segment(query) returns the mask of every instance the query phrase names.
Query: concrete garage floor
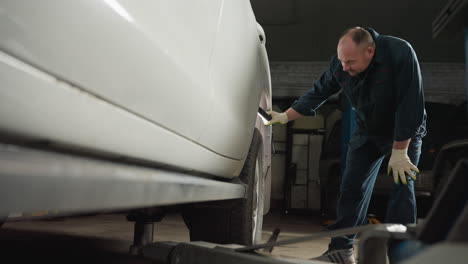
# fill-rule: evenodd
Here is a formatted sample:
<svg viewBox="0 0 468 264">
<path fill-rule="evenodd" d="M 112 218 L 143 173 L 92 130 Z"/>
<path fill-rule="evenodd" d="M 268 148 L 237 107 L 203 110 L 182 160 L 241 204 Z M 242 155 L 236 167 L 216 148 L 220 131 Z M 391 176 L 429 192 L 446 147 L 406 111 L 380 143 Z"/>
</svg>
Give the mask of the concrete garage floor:
<svg viewBox="0 0 468 264">
<path fill-rule="evenodd" d="M 2 252 L 2 259 L 11 259 L 10 263 L 34 263 L 45 261 L 49 263 L 150 263 L 150 261 L 137 257 L 130 256 L 127 251 L 133 240 L 133 223 L 126 221 L 125 216 L 120 214 L 108 214 L 82 217 L 67 218 L 56 220 L 48 220 L 21 222 L 11 222 L 5 223 L 0 231 L 0 245 Z M 278 240 L 294 238 L 317 232 L 323 231 L 324 227 L 318 217 L 308 216 L 288 215 L 272 212 L 265 216 L 262 240 L 266 241 L 276 227 L 282 229 Z M 155 241 L 174 241 L 178 242 L 189 241 L 188 230 L 179 214 L 168 214 L 162 221 L 156 225 L 155 236 Z M 304 259 L 319 255 L 326 250 L 329 239 L 322 239 L 313 241 L 277 247 L 271 253 L 276 256 Z"/>
</svg>

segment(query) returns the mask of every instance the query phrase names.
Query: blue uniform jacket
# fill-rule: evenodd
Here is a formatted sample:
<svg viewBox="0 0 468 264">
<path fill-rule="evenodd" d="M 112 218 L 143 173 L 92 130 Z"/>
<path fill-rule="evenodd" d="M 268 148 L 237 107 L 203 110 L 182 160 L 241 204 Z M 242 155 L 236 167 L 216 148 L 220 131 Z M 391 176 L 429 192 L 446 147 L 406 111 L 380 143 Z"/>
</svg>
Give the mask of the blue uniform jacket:
<svg viewBox="0 0 468 264">
<path fill-rule="evenodd" d="M 426 113 L 424 107 L 424 97 L 421 73 L 416 54 L 410 44 L 404 40 L 390 36 L 380 35 L 371 28 L 364 28 L 370 32 L 376 44 L 374 56 L 368 68 L 357 76 L 353 77 L 343 70 L 341 63 L 336 56 L 332 58 L 329 69 L 321 75 L 320 79 L 314 82 L 313 87 L 293 104 L 292 108 L 303 115 L 315 115 L 316 109 L 332 95 L 342 90 L 356 113 L 356 127 L 355 136 L 361 134 L 382 139 L 401 141 L 418 136 L 423 137 L 426 133 L 425 125 L 426 121 Z"/>
</svg>

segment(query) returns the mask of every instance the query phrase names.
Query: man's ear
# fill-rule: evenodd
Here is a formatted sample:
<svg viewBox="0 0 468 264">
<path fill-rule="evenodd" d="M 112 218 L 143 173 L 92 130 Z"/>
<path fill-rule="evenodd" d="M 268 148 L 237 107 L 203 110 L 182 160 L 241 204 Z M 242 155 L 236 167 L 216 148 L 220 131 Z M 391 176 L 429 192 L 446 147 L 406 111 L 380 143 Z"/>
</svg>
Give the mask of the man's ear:
<svg viewBox="0 0 468 264">
<path fill-rule="evenodd" d="M 371 55 L 369 56 L 371 57 L 373 56 L 375 52 L 375 48 L 372 46 L 368 46 L 366 50 L 367 54 Z"/>
</svg>

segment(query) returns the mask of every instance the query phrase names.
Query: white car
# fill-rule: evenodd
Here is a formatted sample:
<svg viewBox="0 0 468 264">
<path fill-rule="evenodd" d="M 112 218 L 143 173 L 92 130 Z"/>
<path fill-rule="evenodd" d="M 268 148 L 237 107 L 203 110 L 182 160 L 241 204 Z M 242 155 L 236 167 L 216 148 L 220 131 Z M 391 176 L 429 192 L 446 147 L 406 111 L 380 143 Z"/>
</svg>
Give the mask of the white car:
<svg viewBox="0 0 468 264">
<path fill-rule="evenodd" d="M 260 237 L 262 214 L 269 206 L 271 128 L 263 125 L 257 114 L 258 107 L 271 110 L 271 86 L 264 32 L 257 22 L 248 0 L 85 0 L 44 0 L 40 1 L 4 0 L 0 4 L 0 213 L 7 221 L 36 212 L 60 212 L 70 214 L 94 211 L 114 211 L 177 204 L 235 199 L 214 205 L 191 206 L 184 212 L 193 239 L 220 240 L 209 234 L 196 236 L 216 224 L 229 231 L 217 233 L 227 242 L 250 244 Z M 226 212 L 220 217 L 199 213 L 206 209 L 212 213 L 221 204 Z M 237 218 L 243 224 L 234 224 Z"/>
</svg>

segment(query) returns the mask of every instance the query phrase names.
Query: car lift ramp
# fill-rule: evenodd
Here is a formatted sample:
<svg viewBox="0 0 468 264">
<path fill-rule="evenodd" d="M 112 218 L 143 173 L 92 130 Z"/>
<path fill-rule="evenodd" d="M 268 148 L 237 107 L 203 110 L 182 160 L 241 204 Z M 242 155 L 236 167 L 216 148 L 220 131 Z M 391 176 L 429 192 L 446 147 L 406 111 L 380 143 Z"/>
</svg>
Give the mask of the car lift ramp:
<svg viewBox="0 0 468 264">
<path fill-rule="evenodd" d="M 275 256 L 265 253 L 259 250 L 272 248 L 276 246 L 288 245 L 317 239 L 361 233 L 371 238 L 374 233 L 384 234 L 380 239 L 360 240 L 358 260 L 360 264 L 366 264 L 385 263 L 386 257 L 387 238 L 399 239 L 408 235 L 406 226 L 398 224 L 373 224 L 361 226 L 321 232 L 297 238 L 290 239 L 244 247 L 239 245 L 222 245 L 205 242 L 178 243 L 174 242 L 158 242 L 147 245 L 142 249 L 142 254 L 145 258 L 149 259 L 158 264 L 216 264 L 220 263 L 225 264 L 317 264 L 330 263 L 321 261 L 296 259 Z"/>
<path fill-rule="evenodd" d="M 184 203 L 242 198 L 245 193 L 245 187 L 240 184 L 228 183 L 195 176 L 189 174 L 131 165 L 73 155 L 68 155 L 47 151 L 31 149 L 7 144 L 0 144 L 0 217 L 6 217 L 11 214 L 51 211 L 67 214 L 104 211 L 108 212 L 129 209 Z"/>
</svg>

